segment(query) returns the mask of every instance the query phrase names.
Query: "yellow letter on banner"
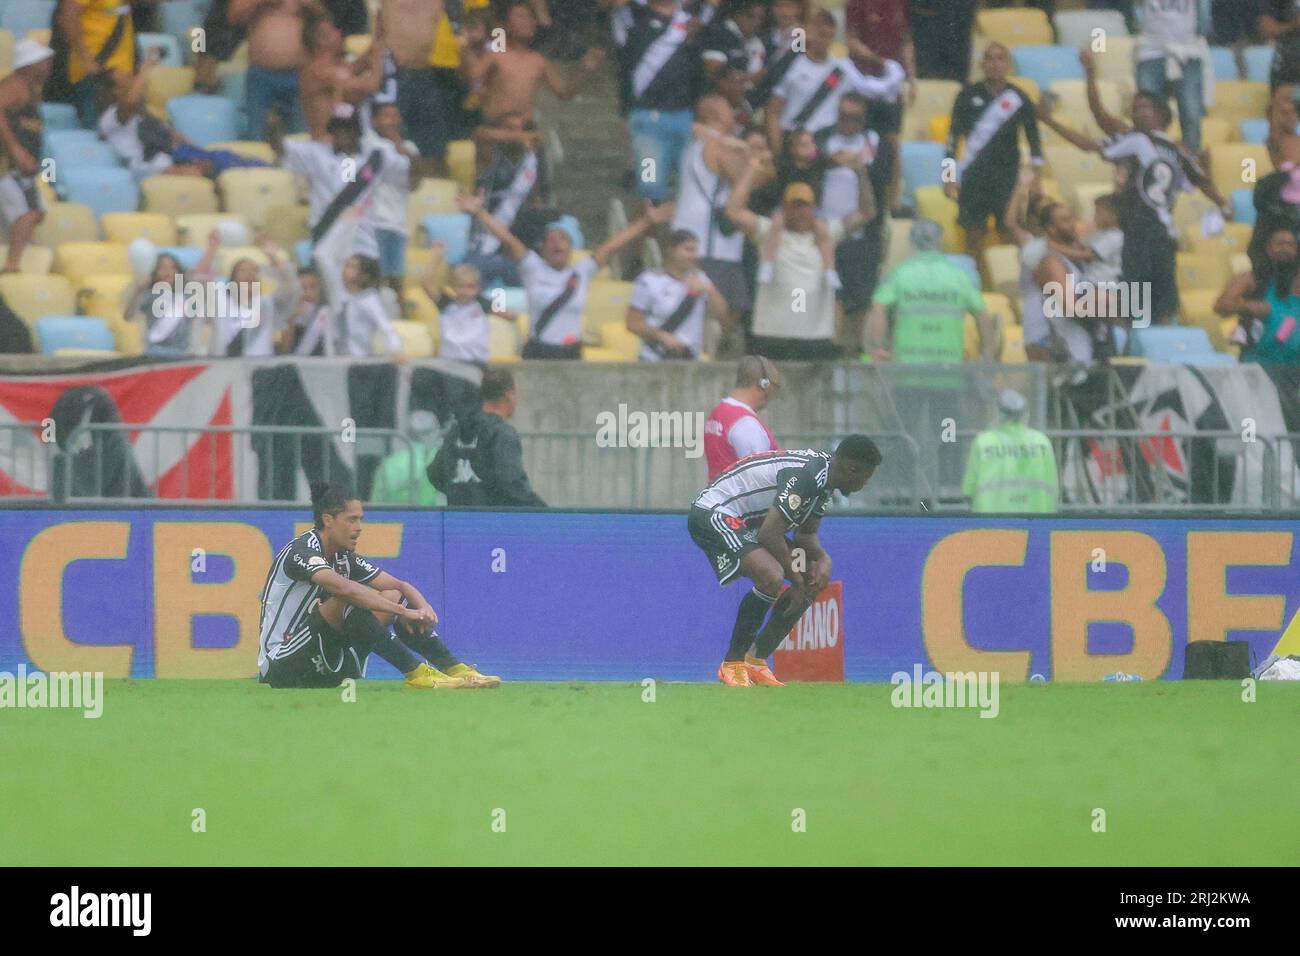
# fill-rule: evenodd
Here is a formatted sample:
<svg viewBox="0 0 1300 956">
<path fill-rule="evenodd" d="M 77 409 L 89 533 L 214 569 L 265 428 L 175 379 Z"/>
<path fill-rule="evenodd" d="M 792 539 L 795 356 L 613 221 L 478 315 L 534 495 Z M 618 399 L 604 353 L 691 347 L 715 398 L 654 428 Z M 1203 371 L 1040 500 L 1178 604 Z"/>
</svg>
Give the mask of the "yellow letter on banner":
<svg viewBox="0 0 1300 956">
<path fill-rule="evenodd" d="M 937 542 L 927 560 L 922 577 L 922 634 L 927 653 L 935 669 L 944 672 L 1000 672 L 1004 681 L 1025 681 L 1031 658 L 1029 651 L 984 651 L 971 647 L 965 638 L 963 586 L 967 571 L 984 566 L 1023 566 L 1029 534 L 1022 530 L 990 530 L 959 531 Z"/>
<path fill-rule="evenodd" d="M 1292 534 L 1285 532 L 1188 532 L 1187 544 L 1188 640 L 1225 640 L 1231 630 L 1254 630 L 1280 632 L 1284 624 L 1285 597 L 1281 595 L 1230 595 L 1226 593 L 1226 570 L 1228 566 L 1286 566 L 1291 564 Z"/>
<path fill-rule="evenodd" d="M 48 672 L 101 672 L 107 677 L 128 677 L 134 650 L 132 645 L 86 645 L 72 642 L 64 631 L 62 609 L 63 581 L 66 568 L 77 560 L 122 559 L 126 557 L 131 525 L 123 521 L 84 521 L 53 525 L 36 534 L 26 547 L 20 566 L 18 588 L 20 606 L 19 626 L 26 653 L 37 667 Z M 106 608 L 103 620 L 109 622 L 115 620 L 110 608 Z"/>
<path fill-rule="evenodd" d="M 267 536 L 253 526 L 234 521 L 158 521 L 153 527 L 154 673 L 159 677 L 250 677 L 257 672 L 257 628 L 262 609 L 260 599 L 272 556 Z M 194 617 L 200 614 L 219 614 L 234 618 L 239 624 L 239 638 L 234 647 L 195 648 L 192 640 Z M 197 547 L 209 554 L 225 554 L 236 566 L 230 580 L 217 584 L 200 584 L 190 574 L 190 556 Z"/>
<path fill-rule="evenodd" d="M 1095 681 L 1115 671 L 1134 673 L 1148 679 L 1159 677 L 1168 666 L 1172 653 L 1172 633 L 1168 619 L 1155 604 L 1165 589 L 1167 574 L 1166 559 L 1159 543 L 1151 537 L 1134 531 L 1054 531 L 1051 536 L 1052 626 L 1053 679 L 1060 681 Z M 1119 622 L 1132 626 L 1133 648 L 1129 654 L 1091 655 L 1088 650 L 1088 627 L 1091 622 Z M 1128 571 L 1128 584 L 1123 590 L 1093 590 L 1088 588 L 1088 572 L 1096 547 L 1104 550 L 1110 575 L 1121 565 Z"/>
</svg>

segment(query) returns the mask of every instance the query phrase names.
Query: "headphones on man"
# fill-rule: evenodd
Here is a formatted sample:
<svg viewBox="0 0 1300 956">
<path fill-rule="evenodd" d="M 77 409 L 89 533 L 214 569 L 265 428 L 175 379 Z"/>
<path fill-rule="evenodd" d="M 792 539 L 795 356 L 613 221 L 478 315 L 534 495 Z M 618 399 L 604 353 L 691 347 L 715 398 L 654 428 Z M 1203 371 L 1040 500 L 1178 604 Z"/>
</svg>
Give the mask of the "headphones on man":
<svg viewBox="0 0 1300 956">
<path fill-rule="evenodd" d="M 766 358 L 759 356 L 760 365 L 762 369 L 763 375 L 758 382 L 758 386 L 760 390 L 767 391 L 771 385 L 771 380 L 768 376 Z"/>
</svg>

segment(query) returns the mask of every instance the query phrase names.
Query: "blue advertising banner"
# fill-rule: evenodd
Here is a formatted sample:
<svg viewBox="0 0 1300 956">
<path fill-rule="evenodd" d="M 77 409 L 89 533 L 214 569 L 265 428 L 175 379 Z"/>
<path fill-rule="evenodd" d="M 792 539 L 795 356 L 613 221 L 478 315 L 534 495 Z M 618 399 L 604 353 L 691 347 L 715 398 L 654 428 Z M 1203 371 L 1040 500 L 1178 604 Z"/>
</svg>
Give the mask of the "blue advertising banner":
<svg viewBox="0 0 1300 956">
<path fill-rule="evenodd" d="M 821 531 L 842 588 L 846 679 L 879 682 L 916 664 L 942 671 L 1001 671 L 1004 680 L 1021 681 L 1037 673 L 1054 680 L 1093 681 L 1118 670 L 1148 678 L 1179 678 L 1188 639 L 1248 639 L 1257 658 L 1269 652 L 1300 605 L 1293 522 L 1160 519 L 1112 520 L 828 517 Z M 688 538 L 684 514 L 390 512 L 369 511 L 359 549 L 382 567 L 420 587 L 442 617 L 441 633 L 455 652 L 486 670 L 516 680 L 709 680 L 722 656 L 745 584 L 719 589 L 707 560 Z M 112 676 L 245 678 L 255 676 L 260 593 L 272 555 L 308 520 L 301 511 L 233 510 L 0 511 L 0 557 L 12 571 L 0 587 L 0 669 L 93 670 Z M 372 659 L 371 674 L 380 677 L 385 665 Z"/>
</svg>

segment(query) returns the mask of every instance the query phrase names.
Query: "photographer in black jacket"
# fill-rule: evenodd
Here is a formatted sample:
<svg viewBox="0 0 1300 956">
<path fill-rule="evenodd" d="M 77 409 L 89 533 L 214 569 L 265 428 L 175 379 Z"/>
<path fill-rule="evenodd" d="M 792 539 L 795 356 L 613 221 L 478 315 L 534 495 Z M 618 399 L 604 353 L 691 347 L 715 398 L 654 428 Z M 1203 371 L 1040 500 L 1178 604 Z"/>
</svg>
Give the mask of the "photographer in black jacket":
<svg viewBox="0 0 1300 956">
<path fill-rule="evenodd" d="M 545 503 L 532 489 L 523 466 L 521 444 L 517 432 L 507 421 L 513 414 L 517 405 L 517 391 L 513 375 L 505 368 L 489 368 L 484 372 L 480 388 L 482 409 L 460 422 L 442 446 L 426 472 L 431 484 L 446 495 L 448 505 L 455 507 L 546 507 Z"/>
</svg>

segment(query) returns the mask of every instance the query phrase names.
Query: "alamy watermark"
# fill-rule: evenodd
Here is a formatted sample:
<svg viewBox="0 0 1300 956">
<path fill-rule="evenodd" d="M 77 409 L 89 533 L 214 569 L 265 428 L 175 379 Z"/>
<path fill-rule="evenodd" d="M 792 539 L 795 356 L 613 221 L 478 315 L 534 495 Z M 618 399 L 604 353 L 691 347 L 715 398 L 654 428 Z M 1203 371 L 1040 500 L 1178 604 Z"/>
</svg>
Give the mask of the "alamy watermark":
<svg viewBox="0 0 1300 956">
<path fill-rule="evenodd" d="M 1046 318 L 1122 320 L 1134 328 L 1145 328 L 1151 324 L 1152 291 L 1150 282 L 1138 282 L 1076 280 L 1073 274 L 1067 274 L 1065 283 L 1051 282 L 1043 286 L 1043 309 Z"/>
<path fill-rule="evenodd" d="M 949 672 L 923 671 L 921 664 L 915 664 L 911 673 L 899 671 L 890 676 L 890 684 L 895 685 L 891 695 L 891 704 L 897 708 L 967 708 L 980 709 L 980 718 L 992 718 L 998 715 L 1000 707 L 999 700 L 1000 674 L 996 672 Z"/>
<path fill-rule="evenodd" d="M 687 458 L 699 458 L 703 453 L 705 417 L 704 412 L 658 411 L 646 412 L 629 409 L 625 403 L 620 403 L 617 412 L 603 411 L 596 416 L 596 445 L 602 448 L 683 448 Z"/>
<path fill-rule="evenodd" d="M 162 319 L 172 316 L 205 319 L 236 319 L 241 328 L 255 328 L 260 325 L 262 291 L 260 282 L 224 281 L 202 281 L 186 279 L 178 273 L 171 283 L 155 282 L 151 288 L 154 298 L 152 310 L 155 319 Z"/>
<path fill-rule="evenodd" d="M 28 672 L 25 665 L 20 665 L 16 674 L 0 671 L 0 709 L 81 709 L 86 719 L 97 719 L 103 714 L 103 672 L 87 672 L 47 673 L 39 671 Z"/>
</svg>

